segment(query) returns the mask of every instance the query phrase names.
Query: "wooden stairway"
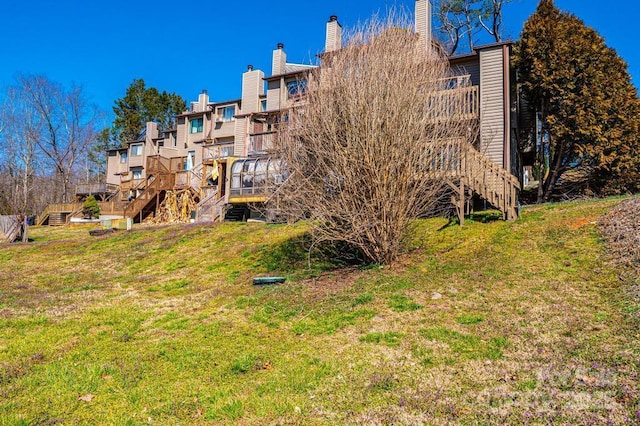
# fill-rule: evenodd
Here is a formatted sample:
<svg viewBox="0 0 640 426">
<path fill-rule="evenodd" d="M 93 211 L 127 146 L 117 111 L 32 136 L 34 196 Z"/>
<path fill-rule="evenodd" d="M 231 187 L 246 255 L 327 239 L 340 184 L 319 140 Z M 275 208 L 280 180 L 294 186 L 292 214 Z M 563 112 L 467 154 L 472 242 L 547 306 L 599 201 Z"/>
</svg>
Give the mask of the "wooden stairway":
<svg viewBox="0 0 640 426">
<path fill-rule="evenodd" d="M 215 193 L 203 199 L 197 206 L 196 211 L 196 222 L 214 222 L 221 221 L 224 219 L 228 206 L 224 197 L 218 197 L 218 194 Z"/>
<path fill-rule="evenodd" d="M 454 191 L 451 201 L 455 206 L 461 225 L 464 221 L 465 207 L 471 196 L 475 194 L 486 201 L 501 212 L 504 220 L 515 220 L 518 215 L 518 193 L 520 186 L 518 179 L 505 169 L 490 160 L 474 148 L 472 144 L 464 140 L 450 140 L 435 145 L 435 160 L 432 165 L 437 174 L 444 176 L 446 182 Z"/>
<path fill-rule="evenodd" d="M 148 208 L 154 203 L 152 212 L 155 212 L 161 201 L 161 197 L 166 191 L 174 188 L 175 182 L 175 173 L 160 172 L 162 173 L 150 176 L 146 179 L 144 190 L 125 207 L 123 213 L 124 217 L 131 217 L 135 221 L 142 222 L 145 214 L 151 212 Z"/>
</svg>

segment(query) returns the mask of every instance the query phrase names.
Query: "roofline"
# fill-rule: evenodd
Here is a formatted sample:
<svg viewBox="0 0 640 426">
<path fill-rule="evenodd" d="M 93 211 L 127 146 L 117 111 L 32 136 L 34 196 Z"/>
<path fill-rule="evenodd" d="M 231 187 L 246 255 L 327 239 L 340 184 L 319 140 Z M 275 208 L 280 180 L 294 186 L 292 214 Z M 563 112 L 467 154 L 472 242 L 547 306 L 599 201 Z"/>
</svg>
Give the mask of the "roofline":
<svg viewBox="0 0 640 426">
<path fill-rule="evenodd" d="M 479 51 L 498 47 L 507 46 L 512 46 L 516 43 L 513 41 L 504 41 L 500 42 L 483 45 L 478 46 L 473 48 L 473 52 L 471 52 L 455 55 L 448 57 L 449 61 L 457 61 L 472 58 L 478 55 Z"/>
<path fill-rule="evenodd" d="M 312 70 L 318 68 L 317 66 L 311 66 L 310 68 L 281 74 L 274 75 L 267 77 L 263 78 L 263 80 L 268 81 L 273 81 L 282 78 L 284 78 L 296 75 L 303 74 L 307 73 Z"/>
<path fill-rule="evenodd" d="M 291 108 L 279 108 L 281 109 L 276 109 L 264 111 L 258 111 L 249 113 L 239 114 L 233 117 L 240 118 L 244 118 L 256 115 L 267 116 L 272 114 L 277 113 L 283 112 L 288 110 Z"/>
<path fill-rule="evenodd" d="M 509 40 L 507 41 L 502 41 L 474 47 L 474 51 L 484 50 L 487 49 L 497 47 L 501 47 L 507 45 L 507 46 L 511 46 L 515 44 L 515 41 Z"/>
<path fill-rule="evenodd" d="M 181 117 L 188 117 L 192 116 L 199 115 L 212 112 L 210 109 L 209 110 L 194 112 L 185 112 L 181 114 L 178 114 L 175 116 L 176 118 Z"/>
<path fill-rule="evenodd" d="M 234 99 L 226 101 L 212 102 L 211 101 L 208 105 L 212 106 L 216 106 L 228 104 L 240 103 L 242 100 L 242 98 L 237 98 L 239 99 Z"/>
</svg>

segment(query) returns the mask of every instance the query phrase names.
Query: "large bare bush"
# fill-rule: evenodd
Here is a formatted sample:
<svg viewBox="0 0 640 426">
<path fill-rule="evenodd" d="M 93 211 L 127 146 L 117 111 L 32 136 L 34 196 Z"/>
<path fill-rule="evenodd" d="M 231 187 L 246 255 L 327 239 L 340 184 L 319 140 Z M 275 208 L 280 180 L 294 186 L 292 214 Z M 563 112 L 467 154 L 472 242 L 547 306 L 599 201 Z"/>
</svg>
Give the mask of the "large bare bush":
<svg viewBox="0 0 640 426">
<path fill-rule="evenodd" d="M 456 104 L 442 94 L 451 82 L 448 62 L 435 51 L 425 51 L 416 34 L 393 19 L 385 22 L 373 21 L 350 36 L 343 49 L 323 56 L 323 66 L 310 75 L 306 97 L 288 113 L 287 124 L 280 127 L 277 148 L 287 172 L 287 182 L 277 191 L 278 199 L 289 211 L 302 213 L 309 217 L 316 241 L 341 241 L 356 247 L 370 261 L 389 264 L 396 258 L 414 219 L 447 207 L 445 175 L 438 173 L 443 163 L 457 161 L 453 146 L 476 131 L 469 123 L 451 119 Z"/>
<path fill-rule="evenodd" d="M 610 255 L 613 262 L 621 267 L 620 271 L 621 277 L 631 285 L 630 290 L 633 296 L 640 301 L 640 197 L 635 196 L 622 202 L 611 210 L 600 219 L 599 224 L 610 249 Z"/>
</svg>

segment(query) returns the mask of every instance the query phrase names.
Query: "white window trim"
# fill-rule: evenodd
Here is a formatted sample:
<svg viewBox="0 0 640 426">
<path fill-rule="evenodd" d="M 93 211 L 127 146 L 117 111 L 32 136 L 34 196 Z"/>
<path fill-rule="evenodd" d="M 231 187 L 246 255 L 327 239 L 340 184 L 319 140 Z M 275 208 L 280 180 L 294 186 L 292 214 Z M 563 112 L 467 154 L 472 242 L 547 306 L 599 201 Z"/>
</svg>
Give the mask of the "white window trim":
<svg viewBox="0 0 640 426">
<path fill-rule="evenodd" d="M 235 120 L 235 116 L 237 113 L 238 108 L 236 104 L 230 104 L 226 105 L 223 105 L 216 108 L 216 115 L 217 121 L 228 122 L 233 121 Z M 224 115 L 225 109 L 230 108 L 232 107 L 234 108 L 234 112 L 233 116 L 229 118 L 225 118 Z"/>
<path fill-rule="evenodd" d="M 143 155 L 144 145 L 145 144 L 139 143 L 135 144 L 131 144 L 130 149 L 130 157 L 134 157 L 141 156 Z M 139 153 L 138 154 L 134 153 L 134 148 L 138 148 L 136 147 L 140 147 Z"/>
</svg>

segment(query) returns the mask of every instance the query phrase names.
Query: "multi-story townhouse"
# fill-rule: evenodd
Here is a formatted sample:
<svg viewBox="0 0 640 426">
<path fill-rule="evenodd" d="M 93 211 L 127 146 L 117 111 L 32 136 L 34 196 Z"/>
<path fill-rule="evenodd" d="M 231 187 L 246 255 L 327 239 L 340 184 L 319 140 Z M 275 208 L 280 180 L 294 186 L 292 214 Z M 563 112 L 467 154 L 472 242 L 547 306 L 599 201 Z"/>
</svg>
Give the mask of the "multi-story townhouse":
<svg viewBox="0 0 640 426">
<path fill-rule="evenodd" d="M 459 170 L 457 178 L 451 183 L 456 189 L 455 203 L 461 220 L 474 197 L 483 199 L 502 211 L 505 218 L 515 218 L 517 214 L 517 195 L 521 165 L 517 146 L 518 106 L 514 71 L 511 62 L 512 43 L 507 42 L 476 47 L 472 53 L 450 57 L 451 76 L 448 90 L 442 96 L 457 106 L 456 117 L 479 127 L 478 140 L 472 140 L 459 155 L 465 157 L 466 170 Z M 237 145 L 245 144 L 245 152 L 237 148 L 236 152 L 247 157 L 236 161 L 232 167 L 226 201 L 236 207 L 265 200 L 265 190 L 279 177 L 274 167 L 269 177 L 270 166 L 273 161 L 268 155 L 278 123 L 286 116 L 286 111 L 302 101 L 308 74 L 313 67 L 287 63 L 283 45 L 279 44 L 277 49 L 273 52 L 272 75 L 265 77 L 267 88 L 267 110 L 249 114 L 246 118 L 249 122 L 247 137 L 249 141 L 237 141 Z M 429 0 L 415 0 L 415 31 L 419 36 L 419 41 L 426 50 L 437 46 L 431 38 L 431 4 Z M 331 16 L 326 25 L 325 52 L 318 56 L 322 59 L 329 53 L 341 50 L 342 28 L 336 16 Z M 257 158 L 251 158 L 252 154 L 263 154 Z"/>
<path fill-rule="evenodd" d="M 147 123 L 145 132 L 138 140 L 127 142 L 126 147 L 108 151 L 107 183 L 120 186 L 119 194 L 125 205 L 123 214 L 139 220 L 153 214 L 166 190 L 191 190 L 199 202 L 198 217 L 204 220 L 214 220 L 247 218 L 252 214 L 248 206 L 266 201 L 270 186 L 280 179 L 276 159 L 270 156 L 278 124 L 285 119 L 287 110 L 303 102 L 307 79 L 314 66 L 288 62 L 283 43 L 279 43 L 272 54 L 272 67 L 270 76 L 250 65 L 242 75 L 241 99 L 211 103 L 205 90 L 186 112 L 176 116 L 176 129 L 159 129 L 156 123 Z M 470 142 L 475 148 L 463 153 L 475 170 L 465 170 L 467 175 L 474 174 L 473 178 L 461 179 L 454 184 L 459 189 L 456 202 L 461 218 L 471 193 L 482 198 L 501 210 L 506 218 L 514 218 L 516 214 L 518 179 L 521 169 L 517 147 L 517 94 L 511 56 L 512 43 L 500 43 L 476 47 L 472 53 L 450 57 L 452 76 L 448 94 L 460 108 L 460 118 L 476 121 L 480 130 L 478 139 Z M 415 0 L 415 31 L 426 50 L 435 46 L 431 36 L 431 4 L 429 0 Z M 324 55 L 342 49 L 342 28 L 336 16 L 331 16 L 327 22 Z"/>
</svg>

